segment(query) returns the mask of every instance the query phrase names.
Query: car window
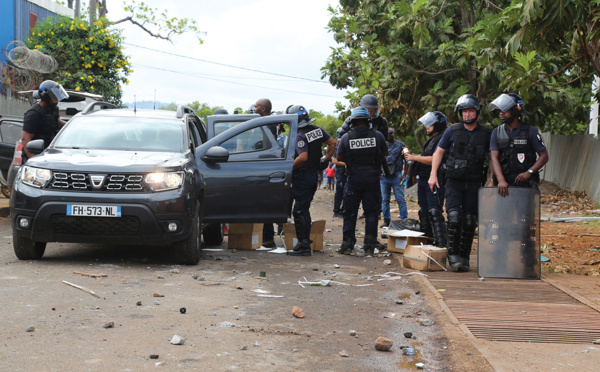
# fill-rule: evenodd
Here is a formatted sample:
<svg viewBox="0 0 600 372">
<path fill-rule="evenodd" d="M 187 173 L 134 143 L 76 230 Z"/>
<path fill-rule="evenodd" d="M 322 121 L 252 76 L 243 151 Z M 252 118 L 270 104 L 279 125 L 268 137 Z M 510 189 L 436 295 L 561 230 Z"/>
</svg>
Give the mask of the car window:
<svg viewBox="0 0 600 372">
<path fill-rule="evenodd" d="M 214 130 L 215 136 L 231 128 L 232 128 L 241 123 L 241 121 L 236 121 L 234 122 L 217 122 L 213 123 Z"/>
<path fill-rule="evenodd" d="M 0 133 L 2 142 L 11 144 L 15 145 L 17 141 L 21 139 L 22 133 L 22 125 L 21 123 L 9 121 L 5 120 L 0 127 Z"/>
<path fill-rule="evenodd" d="M 111 117 L 81 117 L 65 126 L 55 141 L 54 148 L 77 148 L 137 151 L 155 151 L 184 152 L 188 145 L 184 140 L 184 123 L 180 120 L 157 119 L 151 118 Z"/>
<path fill-rule="evenodd" d="M 260 159 L 280 159 L 285 158 L 289 142 L 281 138 L 278 142 L 277 133 L 277 128 L 275 124 L 268 124 L 250 129 L 228 139 L 219 145 L 228 150 L 230 156 L 229 161 L 259 160 Z"/>
</svg>

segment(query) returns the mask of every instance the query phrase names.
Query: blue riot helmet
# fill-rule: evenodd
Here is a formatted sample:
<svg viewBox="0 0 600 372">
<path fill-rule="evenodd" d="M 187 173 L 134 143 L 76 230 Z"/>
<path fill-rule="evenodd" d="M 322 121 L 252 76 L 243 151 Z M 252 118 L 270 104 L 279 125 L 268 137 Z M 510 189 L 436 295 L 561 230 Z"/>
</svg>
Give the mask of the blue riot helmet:
<svg viewBox="0 0 600 372">
<path fill-rule="evenodd" d="M 361 106 L 358 106 L 352 110 L 351 114 L 348 120 L 351 127 L 353 127 L 355 123 L 359 121 L 363 121 L 369 125 L 369 127 L 372 127 L 371 117 L 368 112 L 367 109 Z"/>
<path fill-rule="evenodd" d="M 51 80 L 46 80 L 41 83 L 39 87 L 38 94 L 41 100 L 45 101 L 46 103 L 51 104 L 51 99 L 55 99 L 59 102 L 70 97 L 61 85 Z"/>
<path fill-rule="evenodd" d="M 438 111 L 428 112 L 418 120 L 418 124 L 426 127 L 427 128 L 433 126 L 434 128 L 432 132 L 428 132 L 427 135 L 430 136 L 434 134 L 432 133 L 437 133 L 442 132 L 446 129 L 447 125 L 447 120 L 444 114 Z"/>
<path fill-rule="evenodd" d="M 304 106 L 300 105 L 289 105 L 286 110 L 286 114 L 297 114 L 298 116 L 298 128 L 302 128 L 314 122 L 315 120 L 316 119 L 310 117 L 307 110 L 306 110 Z"/>
<path fill-rule="evenodd" d="M 475 96 L 471 94 L 466 94 L 458 98 L 454 111 L 458 111 L 461 121 L 466 124 L 471 124 L 477 121 L 477 119 L 481 111 L 482 106 L 480 100 Z M 462 117 L 462 110 L 467 108 L 475 109 L 477 112 L 476 118 L 465 121 Z"/>
<path fill-rule="evenodd" d="M 501 119 L 503 123 L 510 123 L 516 116 L 520 116 L 523 114 L 528 114 L 528 112 L 524 110 L 523 101 L 520 96 L 514 93 L 509 93 L 507 94 L 502 94 L 492 101 L 488 106 L 488 111 L 493 111 L 497 109 L 503 112 L 510 112 L 511 116 L 505 116 Z"/>
<path fill-rule="evenodd" d="M 377 97 L 373 95 L 369 94 L 367 94 L 361 98 L 360 105 L 361 106 L 367 109 L 375 109 L 374 113 L 371 118 L 377 118 L 379 115 L 379 105 Z"/>
</svg>

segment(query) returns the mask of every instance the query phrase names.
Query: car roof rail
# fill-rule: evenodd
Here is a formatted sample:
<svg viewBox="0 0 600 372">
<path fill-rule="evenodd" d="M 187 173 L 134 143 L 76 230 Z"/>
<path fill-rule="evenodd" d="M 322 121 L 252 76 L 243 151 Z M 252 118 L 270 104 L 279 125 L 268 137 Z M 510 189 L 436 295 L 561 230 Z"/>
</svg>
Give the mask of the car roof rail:
<svg viewBox="0 0 600 372">
<path fill-rule="evenodd" d="M 91 111 L 95 111 L 98 106 L 100 110 L 105 109 L 118 109 L 119 107 L 111 103 L 98 101 L 99 102 L 94 102 L 90 104 L 82 111 L 82 115 L 85 115 L 91 112 Z"/>
<path fill-rule="evenodd" d="M 186 114 L 195 114 L 195 111 L 191 108 L 187 106 L 183 105 L 178 105 L 177 110 L 177 118 L 181 118 Z"/>
</svg>

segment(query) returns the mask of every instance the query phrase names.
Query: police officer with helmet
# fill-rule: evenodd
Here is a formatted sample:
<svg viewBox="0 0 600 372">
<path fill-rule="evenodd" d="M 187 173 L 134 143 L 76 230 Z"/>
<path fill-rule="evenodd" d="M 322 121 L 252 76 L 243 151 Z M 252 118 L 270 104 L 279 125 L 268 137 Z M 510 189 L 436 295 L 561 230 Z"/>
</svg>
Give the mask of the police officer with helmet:
<svg viewBox="0 0 600 372">
<path fill-rule="evenodd" d="M 443 135 L 433 156 L 432 167 L 428 183 L 431 190 L 441 186 L 438 176 L 441 163 L 444 156 L 448 151 L 448 158 L 446 162 L 446 189 L 447 235 L 448 261 L 453 271 L 465 272 L 470 270 L 469 261 L 477 221 L 478 205 L 478 191 L 487 177 L 486 162 L 488 155 L 491 133 L 491 129 L 478 123 L 478 118 L 481 111 L 481 103 L 479 99 L 470 93 L 459 97 L 454 112 L 458 111 L 461 121 L 452 125 Z"/>
<path fill-rule="evenodd" d="M 369 112 L 364 108 L 360 106 L 352 110 L 349 122 L 351 126 L 350 131 L 342 136 L 337 153 L 337 159 L 346 163 L 348 177 L 344 197 L 344 208 L 343 241 L 338 253 L 348 255 L 352 253 L 356 241 L 355 232 L 359 206 L 362 200 L 365 217 L 365 234 L 363 250 L 366 256 L 372 256 L 377 245 L 377 233 L 378 215 L 381 205 L 380 173 L 383 158 L 389 153 L 384 135 L 373 128 Z"/>
<path fill-rule="evenodd" d="M 26 145 L 31 141 L 37 139 L 43 139 L 45 148 L 49 145 L 60 129 L 66 122 L 60 119 L 57 103 L 69 97 L 69 96 L 62 86 L 54 81 L 50 80 L 46 80 L 41 83 L 36 93 L 39 95 L 40 101 L 32 106 L 24 115 L 22 138 L 23 150 L 24 150 L 23 161 L 25 163 L 27 159 L 35 156 L 27 151 Z"/>
<path fill-rule="evenodd" d="M 294 200 L 293 214 L 298 242 L 291 251 L 286 252 L 289 256 L 312 256 L 310 236 L 311 220 L 309 208 L 317 188 L 318 178 L 318 173 L 327 167 L 335 149 L 335 141 L 324 129 L 311 124 L 316 120 L 309 117 L 307 109 L 300 105 L 290 105 L 286 110 L 286 114 L 298 114 L 298 131 L 296 139 L 296 155 L 293 166 L 292 185 L 292 196 Z M 321 160 L 321 149 L 323 142 L 327 145 L 326 156 Z"/>
<path fill-rule="evenodd" d="M 537 129 L 521 120 L 522 115 L 527 113 L 524 109 L 521 97 L 513 93 L 502 94 L 488 105 L 489 111 L 499 110 L 502 125 L 492 130 L 490 145 L 491 165 L 494 175 L 494 185 L 498 186 L 498 193 L 504 197 L 508 195 L 508 188 L 517 186 L 524 187 L 536 187 L 540 180 L 538 172 L 548 161 L 548 152 Z"/>
<path fill-rule="evenodd" d="M 359 106 L 365 108 L 368 112 L 371 118 L 372 128 L 380 132 L 386 139 L 388 135 L 388 129 L 389 125 L 385 117 L 380 116 L 378 99 L 375 95 L 367 94 L 361 98 Z M 348 132 L 351 128 L 350 117 L 348 117 L 344 122 L 341 128 L 340 134 L 342 135 Z"/>
<path fill-rule="evenodd" d="M 433 236 L 435 246 L 440 247 L 446 247 L 446 226 L 443 211 L 443 206 L 445 191 L 445 169 L 442 167 L 438 172 L 438 181 L 441 187 L 434 193 L 429 187 L 428 182 L 431 172 L 433 156 L 438 144 L 447 128 L 447 119 L 442 113 L 437 111 L 427 113 L 418 120 L 418 124 L 425 127 L 428 138 L 425 144 L 422 153 L 419 155 L 408 152 L 405 156 L 406 161 L 411 161 L 415 162 L 415 173 L 418 177 L 418 203 L 420 208 L 418 213 L 421 227 L 421 231 L 425 232 L 426 236 Z"/>
<path fill-rule="evenodd" d="M 336 166 L 335 173 L 335 183 L 334 206 L 333 210 L 334 214 L 333 217 L 336 218 L 343 217 L 343 198 L 345 186 L 347 179 L 346 168 L 346 164 L 342 162 L 337 159 L 337 147 L 332 158 L 332 163 Z M 342 130 L 340 126 L 336 132 L 337 137 L 336 142 L 336 146 L 339 146 L 339 143 L 341 139 L 341 134 Z"/>
</svg>

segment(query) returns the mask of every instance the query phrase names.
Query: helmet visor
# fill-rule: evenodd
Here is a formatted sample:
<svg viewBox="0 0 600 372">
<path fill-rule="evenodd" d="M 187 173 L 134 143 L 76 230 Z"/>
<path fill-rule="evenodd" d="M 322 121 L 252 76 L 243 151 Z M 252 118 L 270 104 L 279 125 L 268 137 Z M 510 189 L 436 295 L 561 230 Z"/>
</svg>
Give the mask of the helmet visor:
<svg viewBox="0 0 600 372">
<path fill-rule="evenodd" d="M 54 98 L 58 100 L 59 101 L 69 98 L 68 94 L 62 86 L 63 85 L 58 84 L 57 85 L 48 90 L 48 92 L 52 98 Z"/>
<path fill-rule="evenodd" d="M 435 124 L 438 120 L 438 118 L 432 112 L 428 112 L 418 120 L 418 124 L 421 125 L 425 126 L 427 128 Z"/>
<path fill-rule="evenodd" d="M 507 111 L 516 105 L 515 101 L 512 97 L 507 94 L 502 94 L 494 100 L 488 105 L 488 109 L 489 111 L 493 111 L 497 109 L 501 111 L 502 112 Z"/>
</svg>

